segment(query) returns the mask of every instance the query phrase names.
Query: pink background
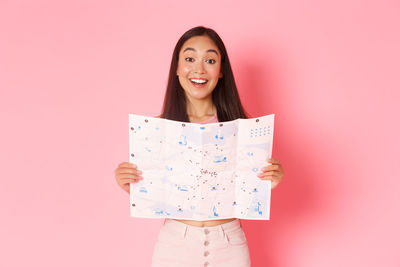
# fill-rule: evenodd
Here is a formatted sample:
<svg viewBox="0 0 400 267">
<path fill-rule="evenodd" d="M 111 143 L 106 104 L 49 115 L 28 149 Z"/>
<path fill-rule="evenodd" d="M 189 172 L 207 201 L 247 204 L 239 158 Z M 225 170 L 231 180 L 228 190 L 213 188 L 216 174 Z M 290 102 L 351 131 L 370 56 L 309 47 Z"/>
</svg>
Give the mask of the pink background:
<svg viewBox="0 0 400 267">
<path fill-rule="evenodd" d="M 398 1 L 359 1 L 355 0 L 325 1 L 245 1 L 234 4 L 230 1 L 149 1 L 145 3 L 130 1 L 91 1 L 85 0 L 63 1 L 37 0 L 33 1 L 3 0 L 0 4 L 0 165 L 0 266 L 150 266 L 152 251 L 162 220 L 131 218 L 129 214 L 129 196 L 116 185 L 113 171 L 119 163 L 128 160 L 128 113 L 155 115 L 160 114 L 172 51 L 177 40 L 189 28 L 200 25 L 209 26 L 219 33 L 227 46 L 237 83 L 245 108 L 254 116 L 276 113 L 276 120 L 273 156 L 281 160 L 286 171 L 283 182 L 272 192 L 271 221 L 243 221 L 254 267 L 400 266 L 399 245 L 400 205 L 399 136 L 400 5 Z"/>
</svg>

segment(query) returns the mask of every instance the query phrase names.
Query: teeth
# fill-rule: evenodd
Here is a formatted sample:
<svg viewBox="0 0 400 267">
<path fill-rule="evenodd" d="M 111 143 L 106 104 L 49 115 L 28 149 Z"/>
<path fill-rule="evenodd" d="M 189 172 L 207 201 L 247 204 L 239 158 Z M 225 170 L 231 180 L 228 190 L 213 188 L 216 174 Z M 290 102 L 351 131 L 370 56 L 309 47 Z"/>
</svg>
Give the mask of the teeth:
<svg viewBox="0 0 400 267">
<path fill-rule="evenodd" d="M 203 84 L 207 82 L 206 80 L 198 79 L 191 79 L 192 82 Z"/>
</svg>

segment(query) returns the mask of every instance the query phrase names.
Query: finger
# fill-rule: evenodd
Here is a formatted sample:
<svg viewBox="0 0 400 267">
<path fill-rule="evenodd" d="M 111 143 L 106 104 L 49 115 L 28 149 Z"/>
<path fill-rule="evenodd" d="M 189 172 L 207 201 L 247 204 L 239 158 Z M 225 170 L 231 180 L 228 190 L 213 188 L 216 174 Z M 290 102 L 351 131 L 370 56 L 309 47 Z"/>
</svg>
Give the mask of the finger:
<svg viewBox="0 0 400 267">
<path fill-rule="evenodd" d="M 133 180 L 130 182 L 128 183 L 136 183 L 142 180 L 143 179 L 135 179 L 137 180 Z"/>
<path fill-rule="evenodd" d="M 279 170 L 280 166 L 278 165 L 269 165 L 267 166 L 266 166 L 260 169 L 263 171 L 266 171 Z"/>
<path fill-rule="evenodd" d="M 139 169 L 125 168 L 119 168 L 116 170 L 116 174 L 134 174 L 138 175 L 142 174 L 142 171 L 138 170 Z"/>
<path fill-rule="evenodd" d="M 280 164 L 280 161 L 278 159 L 274 158 L 270 158 L 268 159 L 267 160 L 267 161 L 272 163 L 273 164 Z"/>
<path fill-rule="evenodd" d="M 121 185 L 129 184 L 130 183 L 134 183 L 138 182 L 144 178 L 139 179 L 141 178 L 124 178 L 126 179 L 121 179 L 119 183 Z"/>
<path fill-rule="evenodd" d="M 134 164 L 129 162 L 123 162 L 119 164 L 118 167 L 125 167 L 136 168 L 138 167 Z"/>
<path fill-rule="evenodd" d="M 117 177 L 119 178 L 119 180 L 134 179 L 143 179 L 143 177 L 138 175 L 129 174 L 125 174 L 122 176 Z"/>
<path fill-rule="evenodd" d="M 274 182 L 279 182 L 282 180 L 278 177 L 280 176 L 272 175 L 268 175 L 263 177 L 258 177 L 262 180 L 270 180 Z"/>
<path fill-rule="evenodd" d="M 259 177 L 274 176 L 278 176 L 276 172 L 272 171 L 267 171 L 269 172 L 264 172 L 257 175 Z"/>
<path fill-rule="evenodd" d="M 260 179 L 266 181 L 264 180 L 269 180 L 273 181 L 274 179 L 274 177 L 270 175 L 264 177 L 260 177 Z"/>
<path fill-rule="evenodd" d="M 140 181 L 141 180 L 143 179 L 131 179 L 133 180 L 129 181 L 128 185 L 130 183 L 136 183 Z"/>
<path fill-rule="evenodd" d="M 124 173 L 132 173 L 132 171 L 135 172 L 137 171 L 137 169 L 132 167 L 119 167 L 115 169 L 114 172 L 115 174 Z"/>
</svg>

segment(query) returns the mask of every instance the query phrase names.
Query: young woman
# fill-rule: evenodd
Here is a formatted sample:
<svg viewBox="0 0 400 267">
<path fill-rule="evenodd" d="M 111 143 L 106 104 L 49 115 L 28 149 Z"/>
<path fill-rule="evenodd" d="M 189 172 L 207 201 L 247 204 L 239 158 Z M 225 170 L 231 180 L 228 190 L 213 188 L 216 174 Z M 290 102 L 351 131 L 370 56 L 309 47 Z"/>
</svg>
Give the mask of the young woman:
<svg viewBox="0 0 400 267">
<path fill-rule="evenodd" d="M 203 27 L 196 27 L 189 30 L 178 40 L 173 53 L 165 99 L 162 113 L 160 117 L 173 120 L 188 122 L 202 123 L 223 122 L 246 117 L 239 98 L 226 49 L 221 39 L 214 30 Z M 234 218 L 219 220 L 201 221 L 166 219 L 158 237 L 153 254 L 152 267 L 168 267 L 213 266 L 246 267 L 250 266 L 250 258 L 246 239 L 239 220 Z M 122 162 L 115 171 L 115 177 L 119 186 L 129 193 L 129 184 L 146 178 L 141 176 L 140 166 L 136 166 L 127 162 Z M 281 181 L 283 176 L 283 169 L 278 159 L 267 159 L 271 165 L 262 168 L 262 172 L 258 175 L 260 179 L 272 181 L 272 188 L 276 187 Z"/>
</svg>

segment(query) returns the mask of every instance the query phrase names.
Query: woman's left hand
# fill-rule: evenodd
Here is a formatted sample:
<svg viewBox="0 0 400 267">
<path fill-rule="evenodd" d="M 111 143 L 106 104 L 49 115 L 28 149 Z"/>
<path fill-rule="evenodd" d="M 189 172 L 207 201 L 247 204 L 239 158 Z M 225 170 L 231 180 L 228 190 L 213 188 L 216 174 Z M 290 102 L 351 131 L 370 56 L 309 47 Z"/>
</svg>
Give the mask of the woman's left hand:
<svg viewBox="0 0 400 267">
<path fill-rule="evenodd" d="M 266 160 L 272 164 L 267 166 L 266 166 L 261 169 L 261 173 L 257 175 L 260 179 L 265 180 L 270 180 L 272 181 L 272 185 L 271 189 L 275 188 L 281 181 L 283 177 L 284 173 L 283 167 L 282 166 L 279 160 L 274 158 L 269 158 L 271 159 Z"/>
</svg>

